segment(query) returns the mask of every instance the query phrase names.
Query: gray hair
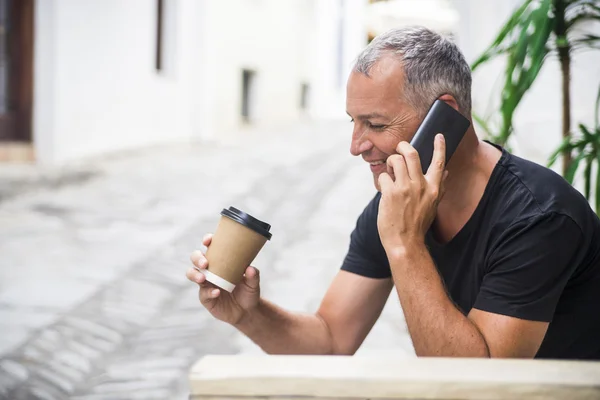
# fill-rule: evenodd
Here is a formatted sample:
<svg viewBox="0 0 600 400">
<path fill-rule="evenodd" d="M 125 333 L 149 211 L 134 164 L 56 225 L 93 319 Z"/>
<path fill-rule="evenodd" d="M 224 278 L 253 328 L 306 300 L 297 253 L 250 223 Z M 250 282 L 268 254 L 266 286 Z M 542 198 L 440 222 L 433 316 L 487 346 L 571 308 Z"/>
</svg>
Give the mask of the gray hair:
<svg viewBox="0 0 600 400">
<path fill-rule="evenodd" d="M 423 117 L 431 105 L 438 97 L 444 94 L 451 94 L 455 99 L 462 114 L 469 116 L 471 109 L 471 71 L 463 55 L 457 45 L 440 35 L 426 28 L 417 26 L 393 29 L 376 37 L 362 52 L 356 60 L 353 70 L 368 76 L 371 69 L 385 54 L 392 54 L 397 56 L 402 63 L 405 75 L 404 90 L 405 100 Z"/>
</svg>

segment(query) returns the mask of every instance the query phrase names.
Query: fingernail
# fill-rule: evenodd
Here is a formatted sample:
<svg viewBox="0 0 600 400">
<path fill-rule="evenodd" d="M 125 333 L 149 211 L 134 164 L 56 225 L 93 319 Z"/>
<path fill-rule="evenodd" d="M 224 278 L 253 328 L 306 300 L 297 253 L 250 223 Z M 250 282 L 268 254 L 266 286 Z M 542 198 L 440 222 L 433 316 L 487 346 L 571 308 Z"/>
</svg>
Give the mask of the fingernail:
<svg viewBox="0 0 600 400">
<path fill-rule="evenodd" d="M 219 289 L 214 289 L 213 291 L 212 289 L 211 295 L 212 297 L 216 297 L 219 293 Z"/>
</svg>

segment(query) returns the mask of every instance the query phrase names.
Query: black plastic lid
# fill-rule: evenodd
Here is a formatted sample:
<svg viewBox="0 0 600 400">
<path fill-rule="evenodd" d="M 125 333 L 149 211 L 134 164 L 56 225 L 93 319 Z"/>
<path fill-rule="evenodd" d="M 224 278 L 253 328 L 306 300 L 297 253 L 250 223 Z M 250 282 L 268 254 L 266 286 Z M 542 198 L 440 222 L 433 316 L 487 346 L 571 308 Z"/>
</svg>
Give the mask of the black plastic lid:
<svg viewBox="0 0 600 400">
<path fill-rule="evenodd" d="M 267 238 L 269 241 L 273 235 L 269 232 L 271 227 L 268 223 L 263 222 L 240 210 L 233 207 L 229 207 L 229 209 L 222 209 L 221 215 L 225 216 L 251 229 Z"/>
</svg>

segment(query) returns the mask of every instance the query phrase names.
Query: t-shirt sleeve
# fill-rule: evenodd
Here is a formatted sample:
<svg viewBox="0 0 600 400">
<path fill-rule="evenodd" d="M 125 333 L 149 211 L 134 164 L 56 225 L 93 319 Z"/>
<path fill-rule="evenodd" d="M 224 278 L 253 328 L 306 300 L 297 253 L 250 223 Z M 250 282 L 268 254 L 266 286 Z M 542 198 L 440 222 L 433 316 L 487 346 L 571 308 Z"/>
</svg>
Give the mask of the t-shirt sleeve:
<svg viewBox="0 0 600 400">
<path fill-rule="evenodd" d="M 581 260 L 582 254 L 581 245 L 583 236 L 580 227 L 569 217 L 561 214 L 549 213 L 532 217 L 515 223 L 506 230 L 494 246 L 488 258 L 479 294 L 473 307 L 485 311 L 528 320 L 551 322 L 560 297 L 568 281 Z"/>
<path fill-rule="evenodd" d="M 341 269 L 350 272 L 363 276 L 371 278 L 386 278 L 391 277 L 391 272 L 385 251 L 381 243 L 377 226 L 377 219 L 380 196 L 379 192 L 367 206 L 359 217 L 350 238 L 350 243 L 349 248 L 342 265 Z"/>
</svg>

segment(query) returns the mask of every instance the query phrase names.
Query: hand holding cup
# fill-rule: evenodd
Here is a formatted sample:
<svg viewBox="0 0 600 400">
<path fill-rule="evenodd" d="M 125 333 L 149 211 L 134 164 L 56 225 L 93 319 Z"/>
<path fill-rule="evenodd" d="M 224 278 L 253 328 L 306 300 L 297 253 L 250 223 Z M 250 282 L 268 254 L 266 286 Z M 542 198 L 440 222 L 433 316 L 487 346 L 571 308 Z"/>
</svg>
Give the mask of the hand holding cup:
<svg viewBox="0 0 600 400">
<path fill-rule="evenodd" d="M 246 313 L 256 306 L 260 297 L 260 285 L 259 270 L 249 265 L 246 269 L 242 280 L 231 293 L 221 289 L 206 280 L 206 275 L 201 271 L 205 272 L 208 265 L 208 261 L 202 251 L 198 250 L 192 253 L 191 258 L 193 267 L 189 268 L 186 275 L 189 280 L 196 283 L 200 286 L 199 297 L 201 304 L 216 318 L 220 320 L 234 325 L 240 322 Z M 208 234 L 203 238 L 202 245 L 209 247 L 212 239 L 212 234 Z"/>
<path fill-rule="evenodd" d="M 249 310 L 256 306 L 260 297 L 259 273 L 256 268 L 249 266 L 267 241 L 271 238 L 270 225 L 259 220 L 233 207 L 223 209 L 216 233 L 212 235 L 206 235 L 203 240 L 203 244 L 208 248 L 206 254 L 196 250 L 191 257 L 194 267 L 189 269 L 187 273 L 188 279 L 200 285 L 200 301 L 215 318 L 233 324 L 239 323 Z"/>
</svg>

